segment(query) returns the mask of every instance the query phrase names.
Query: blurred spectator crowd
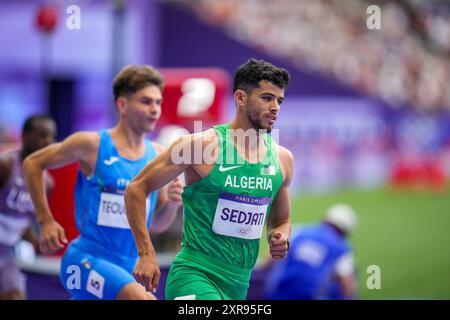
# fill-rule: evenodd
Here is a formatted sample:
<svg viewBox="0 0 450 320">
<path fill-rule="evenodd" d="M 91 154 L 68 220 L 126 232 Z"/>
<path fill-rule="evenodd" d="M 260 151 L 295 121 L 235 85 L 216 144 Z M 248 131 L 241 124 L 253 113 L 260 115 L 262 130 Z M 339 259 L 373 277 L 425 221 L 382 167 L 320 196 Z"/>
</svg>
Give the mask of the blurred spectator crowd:
<svg viewBox="0 0 450 320">
<path fill-rule="evenodd" d="M 193 9 L 203 21 L 224 27 L 231 35 L 239 40 L 273 55 L 288 59 L 301 69 L 319 72 L 327 76 L 331 76 L 351 86 L 361 93 L 376 97 L 395 107 L 407 105 L 423 110 L 439 110 L 445 108 L 450 111 L 450 10 L 450 1 L 441 1 L 401 0 L 397 1 L 377 0 L 366 1 L 356 0 L 337 1 L 329 0 L 280 0 L 276 1 L 268 0 L 165 0 L 172 3 L 178 3 Z M 381 28 L 372 30 L 367 27 L 366 21 L 374 12 L 367 10 L 370 5 L 378 5 L 381 10 Z"/>
</svg>

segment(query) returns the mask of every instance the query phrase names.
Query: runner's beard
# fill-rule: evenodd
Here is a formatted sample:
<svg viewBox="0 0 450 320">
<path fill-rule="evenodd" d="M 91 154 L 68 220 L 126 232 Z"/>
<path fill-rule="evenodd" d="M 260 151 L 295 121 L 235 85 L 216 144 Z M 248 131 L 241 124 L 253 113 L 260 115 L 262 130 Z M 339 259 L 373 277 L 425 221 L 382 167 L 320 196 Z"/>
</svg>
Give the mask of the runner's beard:
<svg viewBox="0 0 450 320">
<path fill-rule="evenodd" d="M 271 127 L 267 128 L 264 128 L 261 124 L 261 120 L 255 119 L 254 118 L 249 110 L 248 106 L 247 108 L 247 117 L 250 122 L 255 129 L 259 131 L 260 130 L 265 130 L 268 132 L 266 133 L 271 133 L 272 129 Z"/>
</svg>

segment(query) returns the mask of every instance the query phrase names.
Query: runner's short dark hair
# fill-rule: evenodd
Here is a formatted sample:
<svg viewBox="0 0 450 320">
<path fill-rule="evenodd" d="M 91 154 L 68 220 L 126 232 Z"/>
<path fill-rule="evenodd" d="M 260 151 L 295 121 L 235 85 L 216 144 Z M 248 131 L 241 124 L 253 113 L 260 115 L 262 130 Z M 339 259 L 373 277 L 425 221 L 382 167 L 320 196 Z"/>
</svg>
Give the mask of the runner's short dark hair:
<svg viewBox="0 0 450 320">
<path fill-rule="evenodd" d="M 273 65 L 273 64 L 263 60 L 258 60 L 251 58 L 247 62 L 240 66 L 238 68 L 235 75 L 233 87 L 233 92 L 239 89 L 244 91 L 249 94 L 256 88 L 259 87 L 259 82 L 263 80 L 268 81 L 285 90 L 290 85 L 290 74 L 286 69 Z"/>
</svg>

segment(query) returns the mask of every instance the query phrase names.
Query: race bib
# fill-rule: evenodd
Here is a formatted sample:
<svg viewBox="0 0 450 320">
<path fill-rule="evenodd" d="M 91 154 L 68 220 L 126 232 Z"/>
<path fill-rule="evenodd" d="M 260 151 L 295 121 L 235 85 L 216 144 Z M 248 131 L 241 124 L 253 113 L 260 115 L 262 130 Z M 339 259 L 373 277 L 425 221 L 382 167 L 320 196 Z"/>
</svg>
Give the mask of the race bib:
<svg viewBox="0 0 450 320">
<path fill-rule="evenodd" d="M 7 246 L 13 246 L 21 239 L 22 235 L 30 223 L 30 217 L 19 217 L 7 215 L 0 213 L 0 244 Z"/>
<path fill-rule="evenodd" d="M 91 270 L 88 277 L 87 285 L 86 290 L 100 299 L 103 299 L 104 290 L 105 282 L 105 278 L 97 272 L 95 270 Z"/>
<path fill-rule="evenodd" d="M 215 233 L 223 235 L 247 239 L 257 239 L 261 238 L 267 210 L 269 204 L 271 200 L 271 197 L 261 198 L 252 196 L 238 195 L 235 194 L 222 192 L 219 197 L 212 228 Z"/>
<path fill-rule="evenodd" d="M 105 187 L 101 194 L 99 208 L 98 217 L 97 221 L 98 225 L 117 228 L 126 229 L 130 229 L 126 214 L 125 207 L 124 199 L 123 190 L 117 190 L 107 189 Z M 146 203 L 146 219 L 148 218 L 150 206 L 150 200 L 151 199 L 147 198 Z"/>
</svg>

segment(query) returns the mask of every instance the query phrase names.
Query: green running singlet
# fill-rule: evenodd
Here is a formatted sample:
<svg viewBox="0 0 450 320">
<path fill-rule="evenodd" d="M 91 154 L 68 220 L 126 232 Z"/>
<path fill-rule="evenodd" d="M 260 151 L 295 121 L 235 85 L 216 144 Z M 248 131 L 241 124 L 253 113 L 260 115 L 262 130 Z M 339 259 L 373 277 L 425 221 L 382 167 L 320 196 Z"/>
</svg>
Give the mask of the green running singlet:
<svg viewBox="0 0 450 320">
<path fill-rule="evenodd" d="M 182 248 L 172 263 L 166 284 L 166 299 L 180 298 L 187 299 L 246 299 L 251 273 L 258 257 L 259 243 L 270 207 L 283 181 L 282 173 L 279 164 L 277 148 L 270 135 L 264 134 L 267 150 L 265 157 L 261 162 L 251 163 L 240 157 L 233 142 L 229 124 L 213 126 L 219 138 L 218 159 L 209 175 L 184 188 L 182 196 L 184 211 L 184 226 Z"/>
</svg>

